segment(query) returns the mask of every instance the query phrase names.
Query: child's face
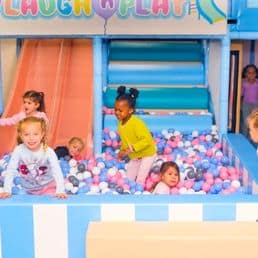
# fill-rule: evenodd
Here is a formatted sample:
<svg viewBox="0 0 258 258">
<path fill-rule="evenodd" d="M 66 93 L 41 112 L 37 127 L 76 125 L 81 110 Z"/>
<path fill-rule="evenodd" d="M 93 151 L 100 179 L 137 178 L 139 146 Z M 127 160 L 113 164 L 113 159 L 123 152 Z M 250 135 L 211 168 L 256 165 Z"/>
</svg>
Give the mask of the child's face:
<svg viewBox="0 0 258 258">
<path fill-rule="evenodd" d="M 68 148 L 70 156 L 74 157 L 79 155 L 81 153 L 82 149 L 82 144 L 79 142 L 76 141 L 71 143 L 68 146 Z"/>
<path fill-rule="evenodd" d="M 246 77 L 248 81 L 255 81 L 256 77 L 256 69 L 253 67 L 249 67 L 246 72 Z"/>
<path fill-rule="evenodd" d="M 254 125 L 254 121 L 250 121 L 249 124 L 249 131 L 251 139 L 256 143 L 258 143 L 258 128 L 255 128 Z"/>
<path fill-rule="evenodd" d="M 133 112 L 133 109 L 129 107 L 128 102 L 124 100 L 119 100 L 121 101 L 116 101 L 115 104 L 115 114 L 118 120 L 124 122 L 126 122 Z"/>
<path fill-rule="evenodd" d="M 26 146 L 29 150 L 34 151 L 38 151 L 40 148 L 42 140 L 44 136 L 44 134 L 42 131 L 41 124 L 38 122 L 34 122 L 36 123 L 27 123 L 23 125 L 22 124 L 22 129 L 20 135 L 20 137 L 22 141 Z"/>
<path fill-rule="evenodd" d="M 177 185 L 179 181 L 179 177 L 178 173 L 176 169 L 172 167 L 169 167 L 163 174 L 161 177 L 161 181 L 163 182 L 170 187 L 173 187 Z"/>
<path fill-rule="evenodd" d="M 27 116 L 28 115 L 32 115 L 39 107 L 39 103 L 38 103 L 32 100 L 34 99 L 31 98 L 24 98 L 23 100 L 23 104 L 24 110 Z"/>
</svg>

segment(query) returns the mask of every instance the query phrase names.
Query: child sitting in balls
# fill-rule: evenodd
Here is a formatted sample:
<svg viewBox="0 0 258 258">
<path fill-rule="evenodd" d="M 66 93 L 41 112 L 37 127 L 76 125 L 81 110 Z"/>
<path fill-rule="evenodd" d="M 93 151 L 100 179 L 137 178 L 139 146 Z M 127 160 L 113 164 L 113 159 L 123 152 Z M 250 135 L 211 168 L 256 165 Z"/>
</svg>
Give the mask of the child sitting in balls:
<svg viewBox="0 0 258 258">
<path fill-rule="evenodd" d="M 55 152 L 58 158 L 58 159 L 63 158 L 69 159 L 72 158 L 78 161 L 81 160 L 82 160 L 81 152 L 82 152 L 85 146 L 83 141 L 81 138 L 77 137 L 73 137 L 68 141 L 68 145 L 66 146 L 59 146 L 55 148 Z"/>
<path fill-rule="evenodd" d="M 258 109 L 254 109 L 249 115 L 247 118 L 247 124 L 249 128 L 249 133 L 251 138 L 253 142 L 258 143 Z M 257 150 L 257 155 L 258 153 L 258 148 Z"/>
<path fill-rule="evenodd" d="M 134 115 L 136 100 L 138 96 L 139 92 L 137 89 L 131 88 L 127 94 L 126 91 L 126 87 L 120 86 L 117 90 L 118 95 L 117 95 L 115 103 L 115 114 L 118 120 L 118 130 L 121 140 L 121 147 L 119 152 L 117 156 L 119 160 L 128 156 L 130 160 L 127 167 L 127 177 L 131 180 L 133 180 L 142 185 L 144 185 L 147 176 L 155 159 L 156 155 L 156 146 L 151 134 L 149 130 L 145 124 L 141 119 Z"/>
<path fill-rule="evenodd" d="M 161 179 L 159 183 L 158 182 L 156 186 L 154 186 L 153 194 L 170 194 L 170 190 L 172 187 L 176 187 L 180 180 L 180 173 L 178 165 L 175 162 L 171 161 L 167 161 L 162 164 L 160 170 L 160 175 Z"/>
</svg>

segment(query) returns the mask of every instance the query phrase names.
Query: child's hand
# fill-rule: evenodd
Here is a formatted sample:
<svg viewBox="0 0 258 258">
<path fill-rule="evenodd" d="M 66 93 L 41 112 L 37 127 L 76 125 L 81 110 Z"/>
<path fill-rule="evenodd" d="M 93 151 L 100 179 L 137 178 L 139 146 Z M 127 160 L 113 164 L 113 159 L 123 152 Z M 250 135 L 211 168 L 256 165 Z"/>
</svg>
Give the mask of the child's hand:
<svg viewBox="0 0 258 258">
<path fill-rule="evenodd" d="M 64 199 L 68 198 L 68 195 L 64 193 L 58 193 L 54 195 L 56 196 L 54 197 L 57 197 L 59 199 Z"/>
<path fill-rule="evenodd" d="M 11 197 L 11 193 L 7 192 L 3 192 L 1 193 L 0 194 L 0 199 L 5 199 Z"/>
<path fill-rule="evenodd" d="M 130 153 L 132 153 L 132 150 L 129 148 L 128 148 L 124 150 L 120 150 L 118 154 L 117 155 L 118 159 L 121 159 L 125 157 Z"/>
</svg>

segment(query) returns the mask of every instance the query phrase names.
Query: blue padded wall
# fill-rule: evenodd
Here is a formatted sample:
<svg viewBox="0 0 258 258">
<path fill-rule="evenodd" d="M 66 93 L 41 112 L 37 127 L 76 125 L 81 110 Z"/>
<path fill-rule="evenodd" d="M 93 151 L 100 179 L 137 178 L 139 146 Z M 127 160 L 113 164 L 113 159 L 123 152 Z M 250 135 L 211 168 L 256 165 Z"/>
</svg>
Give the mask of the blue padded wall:
<svg viewBox="0 0 258 258">
<path fill-rule="evenodd" d="M 209 102 L 208 95 L 208 90 L 205 88 L 200 88 L 195 87 L 191 88 L 139 88 L 139 95 L 136 102 L 136 108 L 145 109 L 208 109 Z M 116 88 L 108 87 L 104 95 L 104 105 L 109 108 L 113 108 L 114 106 L 115 99 L 117 95 Z"/>
<path fill-rule="evenodd" d="M 181 42 L 173 41 L 117 41 L 115 40 L 110 43 L 109 54 L 109 60 L 112 61 L 156 61 L 160 62 L 177 61 L 194 62 L 198 62 L 202 60 L 202 48 L 201 44 L 197 41 Z"/>
<path fill-rule="evenodd" d="M 119 63 L 121 64 L 114 63 L 110 63 L 108 67 L 108 84 L 159 84 L 166 85 L 168 84 L 185 85 L 204 84 L 204 71 L 203 64 L 199 63 L 173 63 L 167 63 L 165 64 L 161 63 L 157 64 L 149 63 Z"/>
</svg>

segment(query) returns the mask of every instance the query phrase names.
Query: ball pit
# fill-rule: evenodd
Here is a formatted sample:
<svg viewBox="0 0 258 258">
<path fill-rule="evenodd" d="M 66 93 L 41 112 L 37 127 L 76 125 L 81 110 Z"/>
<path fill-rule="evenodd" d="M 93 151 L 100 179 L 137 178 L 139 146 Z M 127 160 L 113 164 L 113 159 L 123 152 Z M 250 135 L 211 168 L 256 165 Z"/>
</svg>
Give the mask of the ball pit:
<svg viewBox="0 0 258 258">
<path fill-rule="evenodd" d="M 126 169 L 128 158 L 118 162 L 116 158 L 120 143 L 120 139 L 118 133 L 107 128 L 103 129 L 103 153 L 97 157 L 93 157 L 87 160 L 77 161 L 69 157 L 61 158 L 60 164 L 65 180 L 65 189 L 68 194 L 76 194 L 80 193 L 91 194 L 146 194 L 150 193 L 155 185 L 160 179 L 159 171 L 161 164 L 165 161 L 173 160 L 177 163 L 180 169 L 180 183 L 169 192 L 172 194 L 220 194 L 245 193 L 242 183 L 242 176 L 238 170 L 229 164 L 229 158 L 222 153 L 222 144 L 218 141 L 218 137 L 216 127 L 212 127 L 211 130 L 186 132 L 181 132 L 171 129 L 164 129 L 159 132 L 153 132 L 153 137 L 157 146 L 158 157 L 154 163 L 144 185 L 141 185 L 129 180 L 126 176 Z M 5 170 L 11 155 L 5 155 L 0 161 L 0 169 L 1 173 L 0 184 L 0 191 L 2 191 Z M 12 193 L 15 194 L 23 193 L 20 184 L 19 177 L 15 177 Z"/>
</svg>

